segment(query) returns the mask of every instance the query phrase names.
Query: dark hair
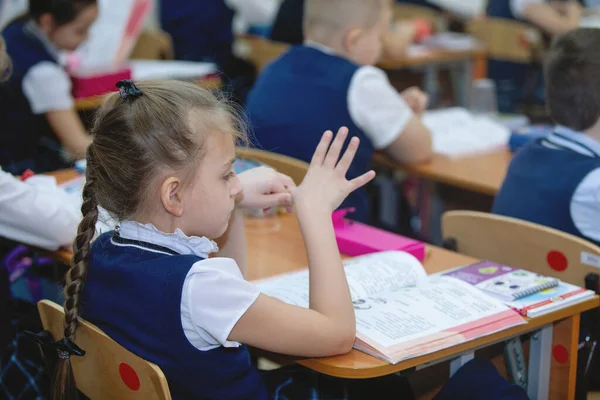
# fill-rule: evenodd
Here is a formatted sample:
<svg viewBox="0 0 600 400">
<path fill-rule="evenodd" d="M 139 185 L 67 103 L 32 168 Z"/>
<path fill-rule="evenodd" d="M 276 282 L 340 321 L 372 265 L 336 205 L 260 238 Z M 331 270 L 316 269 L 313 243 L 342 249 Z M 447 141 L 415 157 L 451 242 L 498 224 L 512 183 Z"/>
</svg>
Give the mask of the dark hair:
<svg viewBox="0 0 600 400">
<path fill-rule="evenodd" d="M 97 0 L 29 0 L 29 17 L 39 22 L 40 17 L 45 14 L 51 14 L 56 24 L 60 26 L 72 22 L 82 10 L 89 6 L 97 4 Z"/>
<path fill-rule="evenodd" d="M 229 134 L 233 139 L 246 139 L 244 124 L 238 113 L 229 103 L 192 83 L 177 81 L 147 81 L 139 84 L 140 93 L 125 95 L 123 99 L 119 93 L 110 94 L 98 112 L 92 131 L 93 141 L 87 151 L 86 182 L 82 193 L 83 201 L 81 209 L 83 217 L 73 244 L 74 255 L 66 279 L 64 294 L 65 323 L 64 337 L 73 341 L 78 325 L 80 295 L 87 271 L 91 242 L 96 232 L 95 228 L 98 218 L 98 206 L 104 209 L 117 220 L 136 219 L 153 208 L 149 200 L 156 197 L 156 180 L 162 172 L 182 174 L 185 183 L 191 181 L 203 156 L 205 138 L 211 134 Z M 53 391 L 53 399 L 72 399 L 75 384 L 69 359 L 60 359 L 56 369 Z"/>
<path fill-rule="evenodd" d="M 583 131 L 592 127 L 598 120 L 600 116 L 600 30 L 589 28 L 577 28 L 555 38 L 549 51 L 546 56 L 544 68 L 547 104 L 551 118 L 556 123 L 578 131 Z"/>
</svg>

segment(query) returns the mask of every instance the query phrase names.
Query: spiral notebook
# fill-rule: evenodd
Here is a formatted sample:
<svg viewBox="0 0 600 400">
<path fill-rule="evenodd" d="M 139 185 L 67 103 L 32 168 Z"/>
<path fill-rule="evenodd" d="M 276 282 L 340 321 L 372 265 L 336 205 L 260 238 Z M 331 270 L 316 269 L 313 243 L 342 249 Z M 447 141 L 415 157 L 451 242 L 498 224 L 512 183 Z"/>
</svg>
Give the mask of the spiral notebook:
<svg viewBox="0 0 600 400">
<path fill-rule="evenodd" d="M 470 284 L 478 288 L 486 293 L 503 301 L 512 301 L 558 286 L 560 280 L 553 278 L 544 276 L 521 269 L 517 269 L 504 265 L 488 261 L 483 261 L 478 263 L 455 269 L 448 272 L 442 275 L 454 277 Z"/>
</svg>

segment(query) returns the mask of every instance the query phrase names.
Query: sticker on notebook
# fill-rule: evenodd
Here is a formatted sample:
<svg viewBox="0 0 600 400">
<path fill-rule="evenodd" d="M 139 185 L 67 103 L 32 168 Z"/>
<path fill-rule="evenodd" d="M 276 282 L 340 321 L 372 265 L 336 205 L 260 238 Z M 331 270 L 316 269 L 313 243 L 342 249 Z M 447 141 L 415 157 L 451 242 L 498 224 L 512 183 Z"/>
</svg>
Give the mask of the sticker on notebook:
<svg viewBox="0 0 600 400">
<path fill-rule="evenodd" d="M 598 255 L 586 252 L 581 252 L 581 260 L 582 264 L 590 266 L 597 268 L 600 268 L 600 255 Z"/>
</svg>

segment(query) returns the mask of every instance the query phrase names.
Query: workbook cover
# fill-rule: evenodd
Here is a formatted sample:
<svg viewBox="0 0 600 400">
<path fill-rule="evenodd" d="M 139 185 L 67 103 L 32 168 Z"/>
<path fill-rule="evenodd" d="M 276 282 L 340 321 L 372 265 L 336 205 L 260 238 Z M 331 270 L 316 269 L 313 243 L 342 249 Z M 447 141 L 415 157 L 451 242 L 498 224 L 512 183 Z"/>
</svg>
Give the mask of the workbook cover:
<svg viewBox="0 0 600 400">
<path fill-rule="evenodd" d="M 548 277 L 521 269 L 517 269 L 501 264 L 488 261 L 483 261 L 478 263 L 455 269 L 442 275 L 453 277 L 461 280 L 472 285 L 485 292 L 503 301 L 513 301 L 539 292 L 543 290 L 558 286 L 559 280 L 554 278 Z"/>
</svg>

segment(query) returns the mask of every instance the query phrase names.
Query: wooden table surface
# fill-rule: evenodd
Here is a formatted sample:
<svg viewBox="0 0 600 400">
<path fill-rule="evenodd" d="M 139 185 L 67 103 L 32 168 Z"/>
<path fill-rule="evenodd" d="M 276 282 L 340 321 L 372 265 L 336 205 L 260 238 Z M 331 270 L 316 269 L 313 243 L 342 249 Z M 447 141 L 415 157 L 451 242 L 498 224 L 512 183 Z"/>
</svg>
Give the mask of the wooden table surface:
<svg viewBox="0 0 600 400">
<path fill-rule="evenodd" d="M 295 360 L 300 364 L 328 375 L 350 378 L 366 378 L 386 375 L 410 369 L 420 365 L 447 359 L 457 356 L 465 352 L 500 342 L 513 337 L 533 331 L 550 324 L 555 325 L 553 342 L 566 346 L 570 355 L 568 363 L 557 363 L 554 359 L 551 364 L 551 398 L 572 398 L 574 388 L 580 313 L 599 306 L 600 300 L 596 297 L 588 301 L 536 318 L 527 320 L 528 324 L 515 327 L 478 339 L 462 343 L 440 351 L 407 360 L 393 365 L 356 350 L 344 355 L 324 358 Z M 247 278 L 252 281 L 307 267 L 307 259 L 302 238 L 295 215 L 284 214 L 268 218 L 246 218 L 246 229 L 248 252 L 248 265 Z M 474 258 L 452 252 L 433 246 L 428 246 L 426 259 L 423 264 L 428 274 L 434 273 L 475 262 Z M 73 170 L 65 170 L 53 174 L 60 183 L 78 176 Z M 56 253 L 58 259 L 69 262 L 71 254 L 67 252 Z"/>
<path fill-rule="evenodd" d="M 499 190 L 505 177 L 512 155 L 513 154 L 507 149 L 490 153 L 453 159 L 443 155 L 435 154 L 430 162 L 414 165 L 403 165 L 396 163 L 383 154 L 376 154 L 375 163 L 387 168 L 400 169 L 410 174 L 430 180 L 437 183 L 441 183 L 487 195 L 495 196 Z"/>
</svg>

